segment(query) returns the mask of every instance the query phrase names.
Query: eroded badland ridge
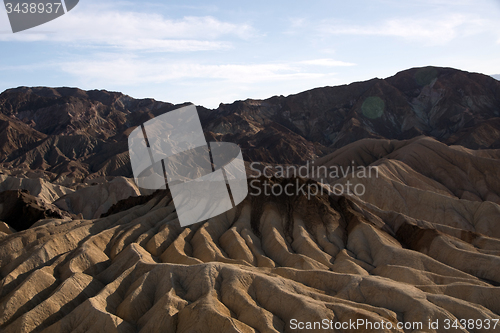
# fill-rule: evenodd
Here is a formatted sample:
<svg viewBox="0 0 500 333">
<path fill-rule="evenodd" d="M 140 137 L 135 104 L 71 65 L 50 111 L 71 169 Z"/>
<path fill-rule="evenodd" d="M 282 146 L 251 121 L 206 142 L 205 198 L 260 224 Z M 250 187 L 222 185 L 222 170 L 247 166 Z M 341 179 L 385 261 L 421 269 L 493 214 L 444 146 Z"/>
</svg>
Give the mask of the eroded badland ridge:
<svg viewBox="0 0 500 333">
<path fill-rule="evenodd" d="M 488 76 L 445 68 L 427 67 L 407 70 L 390 77 L 336 87 L 325 87 L 285 97 L 240 101 L 211 110 L 198 107 L 207 140 L 238 142 L 248 162 L 297 165 L 313 160 L 316 167 L 377 167 L 377 177 L 325 177 L 329 186 L 350 182 L 366 188 L 362 196 L 324 193 L 309 198 L 303 195 L 249 195 L 237 208 L 205 222 L 181 228 L 169 191 L 145 192 L 134 184 L 128 156 L 127 136 L 137 125 L 180 106 L 148 99 L 138 100 L 119 93 L 62 88 L 16 88 L 0 93 L 0 221 L 0 249 L 0 332 L 301 332 L 293 323 L 326 321 L 333 324 L 359 320 L 390 323 L 394 328 L 372 328 L 378 332 L 490 332 L 500 314 L 500 82 Z M 275 178 L 266 180 L 277 186 L 311 183 L 315 181 Z M 446 328 L 446 322 L 474 319 L 474 328 Z M 397 322 L 424 325 L 405 330 L 397 328 Z M 429 327 L 428 322 L 439 322 L 438 327 Z"/>
</svg>

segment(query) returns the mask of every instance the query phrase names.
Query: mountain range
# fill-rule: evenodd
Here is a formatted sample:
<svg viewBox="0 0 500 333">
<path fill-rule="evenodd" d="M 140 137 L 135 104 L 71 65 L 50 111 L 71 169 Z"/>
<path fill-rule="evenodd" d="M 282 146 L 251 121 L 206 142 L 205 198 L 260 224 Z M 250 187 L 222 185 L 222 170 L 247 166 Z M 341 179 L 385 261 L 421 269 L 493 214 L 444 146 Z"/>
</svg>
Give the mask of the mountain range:
<svg viewBox="0 0 500 333">
<path fill-rule="evenodd" d="M 265 100 L 247 100 L 221 105 L 215 110 L 198 107 L 207 141 L 227 141 L 239 144 L 246 160 L 270 163 L 301 164 L 332 152 L 341 147 L 364 138 L 393 139 L 403 140 L 423 135 L 432 137 L 448 145 L 459 145 L 472 149 L 500 149 L 500 82 L 489 76 L 446 68 L 426 67 L 407 70 L 385 79 L 374 79 L 342 86 L 318 88 L 291 96 L 275 96 Z M 46 179 L 60 183 L 78 182 L 103 176 L 132 176 L 128 157 L 127 136 L 135 127 L 152 118 L 181 106 L 148 99 L 137 100 L 120 93 L 101 91 L 84 91 L 74 88 L 21 87 L 4 91 L 0 96 L 0 166 L 9 174 L 43 173 Z"/>
<path fill-rule="evenodd" d="M 489 332 L 500 319 L 500 82 L 489 76 L 449 68 L 427 67 L 408 69 L 388 78 L 310 90 L 299 94 L 222 104 L 215 110 L 197 107 L 207 141 L 236 142 L 242 149 L 246 162 L 262 162 L 272 167 L 309 165 L 326 168 L 376 168 L 377 174 L 367 178 L 348 172 L 340 176 L 328 174 L 322 179 L 248 177 L 257 189 L 265 184 L 291 189 L 290 194 L 265 195 L 264 191 L 248 196 L 240 205 L 221 215 L 187 227 L 180 227 L 170 190 L 147 191 L 137 187 L 131 176 L 127 142 L 128 133 L 145 121 L 186 104 L 176 105 L 148 99 L 137 100 L 117 92 L 85 91 L 74 88 L 19 87 L 0 93 L 0 332 L 323 332 L 315 323 L 328 322 L 328 332 Z M 361 194 L 331 190 L 349 184 L 365 189 Z M 342 324 L 361 320 L 373 325 L 344 330 Z M 312 196 L 298 190 L 306 186 L 326 189 Z"/>
</svg>

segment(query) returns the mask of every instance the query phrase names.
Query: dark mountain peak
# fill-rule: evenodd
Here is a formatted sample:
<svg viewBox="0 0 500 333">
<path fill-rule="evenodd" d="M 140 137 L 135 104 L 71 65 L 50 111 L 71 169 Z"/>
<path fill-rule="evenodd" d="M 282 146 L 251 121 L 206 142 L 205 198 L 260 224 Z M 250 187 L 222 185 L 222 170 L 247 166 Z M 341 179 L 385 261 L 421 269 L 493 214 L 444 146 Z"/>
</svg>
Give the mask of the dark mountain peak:
<svg viewBox="0 0 500 333">
<path fill-rule="evenodd" d="M 111 92 L 104 90 L 94 90 L 86 91 L 76 88 L 61 87 L 57 88 L 41 87 L 18 87 L 20 88 L 9 89 L 0 94 L 0 113 L 13 119 L 21 121 L 36 130 L 48 135 L 63 135 L 82 134 L 100 138 L 112 137 L 124 131 L 131 126 L 136 126 L 141 122 L 172 109 L 174 105 L 169 103 L 159 102 L 153 99 L 136 99 L 118 92 Z"/>
<path fill-rule="evenodd" d="M 453 86 L 461 86 L 463 90 L 472 87 L 497 85 L 498 83 L 489 76 L 479 73 L 473 73 L 452 68 L 428 66 L 424 67 L 413 68 L 399 72 L 395 75 L 385 79 L 388 82 L 407 94 L 411 96 L 413 91 L 421 91 L 424 87 L 429 85 L 444 88 L 453 88 Z"/>
<path fill-rule="evenodd" d="M 245 114 L 255 120 L 261 118 L 277 122 L 309 140 L 336 148 L 364 137 L 384 137 L 392 139 L 405 139 L 415 134 L 432 136 L 445 141 L 454 133 L 465 128 L 471 128 L 488 119 L 499 117 L 500 93 L 500 83 L 487 75 L 472 73 L 450 68 L 428 66 L 406 70 L 386 79 L 372 79 L 367 81 L 332 87 L 317 88 L 285 97 L 274 96 L 265 100 L 246 100 L 224 105 L 216 110 L 219 114 L 227 115 L 231 113 Z"/>
<path fill-rule="evenodd" d="M 459 144 L 472 149 L 500 147 L 500 82 L 488 76 L 449 68 L 429 66 L 405 70 L 385 79 L 378 78 L 339 86 L 317 88 L 289 96 L 274 96 L 264 100 L 248 99 L 220 105 L 216 110 L 198 108 L 203 127 L 209 140 L 236 142 L 241 146 L 246 160 L 273 163 L 299 164 L 334 151 L 350 143 L 366 138 L 406 140 L 421 135 L 430 136 L 447 144 Z M 20 87 L 0 93 L 0 146 L 4 148 L 2 159 L 4 168 L 41 169 L 52 174 L 63 174 L 78 178 L 107 175 L 118 176 L 131 176 L 128 158 L 127 135 L 135 127 L 154 117 L 187 104 L 175 105 L 150 99 L 135 99 L 121 93 L 98 90 L 85 91 L 77 88 Z"/>
<path fill-rule="evenodd" d="M 41 86 L 37 87 L 30 87 L 23 86 L 19 87 L 6 90 L 4 93 L 9 94 L 19 94 L 32 95 L 44 98 L 50 98 L 55 99 L 63 97 L 75 97 L 84 99 L 99 100 L 103 100 L 108 99 L 111 97 L 115 98 L 126 97 L 130 97 L 120 92 L 112 92 L 105 90 L 91 90 L 87 91 L 74 87 L 45 87 Z"/>
</svg>

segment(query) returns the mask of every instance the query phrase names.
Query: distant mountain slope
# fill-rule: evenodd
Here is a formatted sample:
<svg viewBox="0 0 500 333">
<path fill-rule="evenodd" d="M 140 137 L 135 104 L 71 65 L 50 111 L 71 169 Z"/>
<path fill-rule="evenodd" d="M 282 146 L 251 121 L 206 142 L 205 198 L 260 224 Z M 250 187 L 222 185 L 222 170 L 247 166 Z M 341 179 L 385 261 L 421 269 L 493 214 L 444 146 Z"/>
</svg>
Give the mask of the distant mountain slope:
<svg viewBox="0 0 500 333">
<path fill-rule="evenodd" d="M 454 145 L 453 136 L 456 132 L 472 130 L 500 116 L 500 82 L 486 75 L 465 72 L 447 68 L 426 67 L 407 70 L 386 79 L 378 79 L 341 86 L 319 88 L 286 97 L 275 97 L 262 101 L 249 100 L 220 106 L 212 116 L 216 117 L 222 114 L 226 116 L 239 115 L 247 119 L 258 119 L 262 117 L 279 123 L 310 141 L 332 148 L 338 148 L 362 138 L 408 139 L 422 134 L 434 137 L 443 142 Z M 481 148 L 492 148 L 475 142 L 472 134 L 469 142 Z M 494 145 L 498 145 L 500 137 L 494 136 Z M 237 124 L 235 128 L 227 127 L 227 132 L 235 131 Z"/>
<path fill-rule="evenodd" d="M 273 163 L 300 163 L 313 159 L 308 165 L 326 168 L 377 167 L 372 178 L 348 172 L 341 176 L 325 175 L 321 189 L 362 185 L 363 193 L 316 191 L 316 195 L 305 195 L 321 187 L 316 181 L 293 178 L 262 178 L 250 187 L 251 194 L 234 209 L 205 221 L 181 228 L 169 190 L 141 191 L 131 179 L 112 176 L 131 175 L 126 136 L 140 123 L 179 106 L 150 100 L 136 100 L 119 93 L 61 88 L 16 88 L 0 94 L 0 191 L 0 294 L 0 332 L 294 332 L 292 322 L 319 322 L 325 319 L 341 332 L 342 324 L 362 319 L 374 323 L 391 323 L 392 328 L 350 330 L 386 332 L 450 332 L 444 323 L 472 319 L 476 325 L 491 326 L 500 319 L 500 148 L 499 82 L 491 77 L 449 69 L 430 67 L 405 71 L 385 80 L 377 79 L 344 86 L 320 88 L 287 97 L 240 101 L 211 110 L 198 108 L 208 140 L 234 141 L 243 147 L 245 159 Z M 405 330 L 396 328 L 397 322 L 424 325 Z M 284 191 L 265 195 L 263 183 Z M 487 329 L 455 329 L 460 332 L 492 331 Z M 428 323 L 438 321 L 440 327 L 428 328 Z"/>
<path fill-rule="evenodd" d="M 459 144 L 472 149 L 500 148 L 500 82 L 489 76 L 446 68 L 426 67 L 406 70 L 386 79 L 377 79 L 340 86 L 319 88 L 286 97 L 277 96 L 264 100 L 247 100 L 221 105 L 214 110 L 197 107 L 208 140 L 236 142 L 243 148 L 245 159 L 252 161 L 299 164 L 330 153 L 343 146 L 364 138 L 407 139 L 422 135 L 431 136 L 446 144 Z M 0 168 L 19 174 L 40 170 L 50 179 L 64 184 L 102 176 L 131 176 L 127 145 L 127 136 L 133 128 L 147 120 L 181 106 L 148 99 L 134 99 L 120 93 L 101 91 L 84 91 L 74 88 L 21 87 L 4 91 L 0 96 Z"/>
</svg>

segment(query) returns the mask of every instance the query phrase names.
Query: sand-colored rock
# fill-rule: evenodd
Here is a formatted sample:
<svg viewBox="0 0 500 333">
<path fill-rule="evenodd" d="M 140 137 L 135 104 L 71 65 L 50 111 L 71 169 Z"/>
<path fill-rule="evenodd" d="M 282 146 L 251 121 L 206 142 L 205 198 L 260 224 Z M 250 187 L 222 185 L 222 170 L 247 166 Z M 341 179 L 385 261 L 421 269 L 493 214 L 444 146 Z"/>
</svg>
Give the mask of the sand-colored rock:
<svg viewBox="0 0 500 333">
<path fill-rule="evenodd" d="M 53 203 L 62 209 L 77 215 L 82 214 L 83 218 L 88 219 L 98 218 L 103 214 L 107 212 L 110 207 L 119 201 L 133 196 L 137 196 L 141 194 L 139 189 L 131 178 L 117 177 L 110 181 L 84 187 L 66 195 L 60 198 Z"/>
<path fill-rule="evenodd" d="M 498 256 L 500 244 L 493 238 L 456 237 L 436 229 L 430 221 L 418 220 L 394 211 L 384 211 L 358 198 L 334 195 L 329 208 L 327 196 L 313 199 L 306 210 L 299 204 L 307 202 L 299 198 L 291 215 L 282 215 L 288 199 L 265 198 L 265 206 L 258 208 L 259 198 L 249 198 L 235 209 L 202 223 L 183 228 L 179 226 L 171 199 L 166 192 L 158 192 L 146 203 L 101 219 L 59 223 L 49 222 L 9 236 L 0 242 L 0 260 L 3 278 L 0 291 L 0 327 L 7 332 L 103 332 L 226 332 L 293 332 L 290 321 L 320 321 L 324 319 L 341 322 L 359 319 L 390 322 L 424 322 L 457 318 L 500 319 Z M 321 210 L 322 214 L 304 215 L 312 209 Z M 447 332 L 442 327 L 437 330 L 423 329 L 427 332 Z M 375 332 L 404 332 L 395 328 Z M 480 253 L 481 249 L 498 252 Z"/>
<path fill-rule="evenodd" d="M 367 186 L 363 196 L 326 193 L 308 198 L 304 196 L 249 196 L 238 207 L 202 223 L 180 227 L 169 191 L 160 191 L 143 198 L 130 198 L 115 204 L 106 217 L 91 219 L 42 219 L 25 231 L 3 235 L 0 239 L 0 330 L 7 332 L 259 332 L 320 332 L 325 330 L 292 330 L 292 320 L 311 322 L 326 320 L 340 323 L 360 319 L 394 324 L 393 329 L 359 329 L 353 331 L 392 332 L 492 332 L 484 329 L 446 330 L 442 324 L 447 320 L 473 319 L 485 322 L 500 319 L 500 237 L 499 231 L 500 212 L 496 196 L 500 191 L 497 180 L 499 151 L 477 152 L 444 145 L 432 139 L 421 138 L 403 142 L 382 140 L 359 142 L 316 162 L 331 166 L 351 162 L 379 167 L 379 178 L 359 178 L 329 179 L 330 184 L 349 181 Z M 83 208 L 98 209 L 108 200 L 85 203 L 82 188 L 69 195 Z M 423 329 L 396 329 L 397 322 L 423 322 Z M 112 189 L 114 185 L 103 183 L 89 187 L 92 196 Z M 270 179 L 271 184 L 294 184 L 290 179 Z M 442 323 L 438 329 L 426 327 L 429 320 Z M 316 183 L 299 180 L 299 185 Z M 439 170 L 433 175 L 428 168 Z"/>
<path fill-rule="evenodd" d="M 13 190 L 28 190 L 31 195 L 41 199 L 46 203 L 52 203 L 63 196 L 74 192 L 74 190 L 63 186 L 53 184 L 42 178 L 26 178 L 14 177 L 6 175 L 0 175 L 0 191 Z"/>
</svg>

